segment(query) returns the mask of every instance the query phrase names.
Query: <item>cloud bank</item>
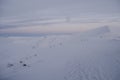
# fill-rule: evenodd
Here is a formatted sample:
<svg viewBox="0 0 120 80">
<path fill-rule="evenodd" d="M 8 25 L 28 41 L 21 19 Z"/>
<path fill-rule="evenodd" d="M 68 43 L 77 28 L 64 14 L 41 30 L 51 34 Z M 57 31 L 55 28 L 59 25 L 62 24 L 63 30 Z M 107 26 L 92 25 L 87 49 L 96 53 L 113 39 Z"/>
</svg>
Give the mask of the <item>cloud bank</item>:
<svg viewBox="0 0 120 80">
<path fill-rule="evenodd" d="M 110 26 L 115 24 L 115 26 L 117 25 L 118 27 L 120 20 L 120 12 L 119 5 L 120 1 L 118 0 L 16 0 L 1 0 L 0 9 L 0 10 L 2 13 L 0 15 L 0 33 L 42 33 L 58 33 L 62 32 L 66 33 L 77 32 L 82 31 L 99 26 L 110 25 Z"/>
</svg>

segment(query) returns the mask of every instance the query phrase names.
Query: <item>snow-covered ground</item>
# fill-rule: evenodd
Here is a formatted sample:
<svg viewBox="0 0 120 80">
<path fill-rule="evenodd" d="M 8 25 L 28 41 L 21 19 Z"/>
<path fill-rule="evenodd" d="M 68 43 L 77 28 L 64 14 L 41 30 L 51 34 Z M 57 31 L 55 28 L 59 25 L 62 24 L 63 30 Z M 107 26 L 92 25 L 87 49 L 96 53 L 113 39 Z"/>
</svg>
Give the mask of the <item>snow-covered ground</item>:
<svg viewBox="0 0 120 80">
<path fill-rule="evenodd" d="M 92 30 L 81 33 L 79 33 L 68 35 L 49 35 L 37 37 L 0 37 L 0 80 L 120 80 L 120 36 L 119 34 L 115 34 L 108 28 L 110 27 L 104 26 L 106 27 L 102 27 Z"/>
</svg>

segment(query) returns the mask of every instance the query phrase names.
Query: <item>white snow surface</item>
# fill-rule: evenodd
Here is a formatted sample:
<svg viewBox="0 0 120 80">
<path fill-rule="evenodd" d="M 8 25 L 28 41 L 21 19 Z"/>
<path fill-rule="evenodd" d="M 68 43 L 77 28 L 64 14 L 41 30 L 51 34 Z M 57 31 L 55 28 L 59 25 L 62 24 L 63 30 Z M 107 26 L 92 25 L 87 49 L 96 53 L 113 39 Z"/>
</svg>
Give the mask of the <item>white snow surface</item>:
<svg viewBox="0 0 120 80">
<path fill-rule="evenodd" d="M 79 34 L 65 35 L 52 35 L 36 37 L 0 37 L 0 80 L 120 80 L 120 35 L 114 35 L 109 29 L 109 27 L 105 26 Z"/>
</svg>

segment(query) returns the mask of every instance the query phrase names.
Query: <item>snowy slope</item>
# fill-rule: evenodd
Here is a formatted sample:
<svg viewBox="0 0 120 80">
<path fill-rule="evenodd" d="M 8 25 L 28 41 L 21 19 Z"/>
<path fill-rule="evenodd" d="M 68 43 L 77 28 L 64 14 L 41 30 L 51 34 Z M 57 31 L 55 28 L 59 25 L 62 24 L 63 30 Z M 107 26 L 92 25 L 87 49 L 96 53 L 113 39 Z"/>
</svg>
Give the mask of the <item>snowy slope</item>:
<svg viewBox="0 0 120 80">
<path fill-rule="evenodd" d="M 51 35 L 39 37 L 5 37 L 0 37 L 0 80 L 118 80 L 120 79 L 119 74 L 120 76 L 120 58 L 119 60 L 120 54 L 120 48 L 119 50 L 120 45 L 120 41 L 119 36 L 114 37 L 111 32 L 110 33 L 109 27 L 104 26 L 106 27 L 103 27 L 88 31 L 80 34 L 70 35 Z"/>
<path fill-rule="evenodd" d="M 75 34 L 74 36 L 79 37 L 80 35 L 80 38 L 86 38 L 84 37 L 88 38 L 99 37 L 104 35 L 108 33 L 110 34 L 110 28 L 107 26 L 102 26 L 104 27 L 99 27 L 92 30 L 84 31 L 85 32 Z"/>
</svg>

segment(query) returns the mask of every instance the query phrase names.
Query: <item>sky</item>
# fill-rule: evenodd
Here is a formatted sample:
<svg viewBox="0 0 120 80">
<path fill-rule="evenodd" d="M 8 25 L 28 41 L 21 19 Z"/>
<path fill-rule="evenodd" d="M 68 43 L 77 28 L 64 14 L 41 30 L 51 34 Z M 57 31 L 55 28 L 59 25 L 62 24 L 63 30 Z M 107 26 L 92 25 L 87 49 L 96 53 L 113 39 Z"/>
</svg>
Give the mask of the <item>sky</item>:
<svg viewBox="0 0 120 80">
<path fill-rule="evenodd" d="M 114 26 L 119 26 L 120 20 L 120 0 L 0 0 L 0 33 L 60 33 L 64 32 L 65 33 L 78 32 L 101 26 L 107 25 Z"/>
</svg>

